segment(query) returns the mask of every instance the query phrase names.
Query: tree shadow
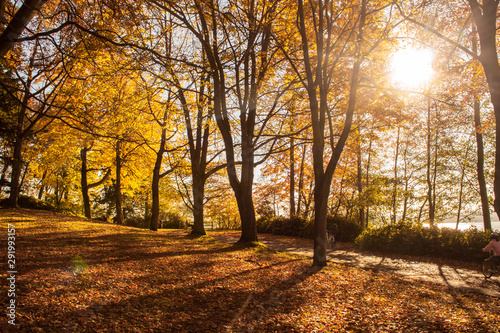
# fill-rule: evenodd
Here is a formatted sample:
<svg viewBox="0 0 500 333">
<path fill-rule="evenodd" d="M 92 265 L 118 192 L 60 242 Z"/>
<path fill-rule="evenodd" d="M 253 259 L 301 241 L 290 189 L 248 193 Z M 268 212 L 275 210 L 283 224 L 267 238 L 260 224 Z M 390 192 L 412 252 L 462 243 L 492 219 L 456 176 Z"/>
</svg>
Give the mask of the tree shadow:
<svg viewBox="0 0 500 333">
<path fill-rule="evenodd" d="M 321 270 L 305 266 L 287 278 L 255 291 L 250 288 L 231 286 L 230 281 L 234 279 L 241 281 L 254 277 L 265 276 L 269 270 L 275 270 L 296 259 L 253 268 L 211 280 L 202 280 L 191 283 L 177 283 L 168 276 L 157 276 L 156 272 L 136 278 L 131 285 L 137 284 L 147 291 L 153 283 L 161 288 L 145 294 L 139 295 L 128 293 L 126 289 L 120 291 L 120 297 L 103 301 L 83 300 L 78 310 L 68 310 L 52 307 L 40 309 L 38 304 L 23 304 L 23 313 L 37 313 L 36 327 L 40 327 L 49 331 L 67 330 L 74 331 L 82 330 L 90 332 L 105 329 L 113 329 L 116 323 L 122 323 L 122 331 L 129 331 L 138 328 L 153 332 L 183 331 L 192 332 L 222 332 L 243 329 L 239 325 L 240 321 L 251 322 L 265 316 L 272 316 L 278 306 L 287 303 L 287 308 L 300 307 L 301 303 L 295 298 L 291 299 L 287 292 Z M 81 286 L 68 286 L 61 296 L 68 297 L 81 290 Z M 85 288 L 97 288 L 90 285 Z M 95 294 L 95 290 L 88 293 Z"/>
<path fill-rule="evenodd" d="M 16 248 L 20 271 L 27 273 L 34 270 L 51 268 L 58 269 L 66 269 L 70 264 L 71 259 L 78 255 L 86 260 L 88 264 L 96 265 L 106 263 L 116 263 L 137 260 L 148 260 L 165 257 L 186 256 L 233 252 L 242 249 L 241 245 L 230 246 L 221 243 L 219 247 L 211 247 L 207 249 L 191 248 L 187 247 L 182 250 L 170 248 L 170 242 L 182 239 L 183 235 L 173 237 L 163 234 L 146 235 L 132 231 L 128 233 L 115 233 L 94 236 L 90 235 L 84 235 L 82 231 L 69 231 L 65 232 L 49 232 L 37 233 L 36 237 L 19 236 Z M 207 238 L 208 243 L 212 242 Z"/>
</svg>

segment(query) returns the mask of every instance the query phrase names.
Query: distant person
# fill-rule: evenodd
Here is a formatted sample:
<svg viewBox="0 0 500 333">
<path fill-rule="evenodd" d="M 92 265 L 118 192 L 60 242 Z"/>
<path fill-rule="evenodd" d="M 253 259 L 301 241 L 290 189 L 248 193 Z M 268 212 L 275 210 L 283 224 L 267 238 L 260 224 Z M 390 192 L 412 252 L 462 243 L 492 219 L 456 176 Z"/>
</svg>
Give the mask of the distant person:
<svg viewBox="0 0 500 333">
<path fill-rule="evenodd" d="M 500 265 L 500 238 L 498 234 L 499 233 L 493 232 L 490 236 L 490 242 L 487 246 L 482 249 L 483 252 L 488 252 L 493 251 L 494 258 L 496 263 Z"/>
</svg>

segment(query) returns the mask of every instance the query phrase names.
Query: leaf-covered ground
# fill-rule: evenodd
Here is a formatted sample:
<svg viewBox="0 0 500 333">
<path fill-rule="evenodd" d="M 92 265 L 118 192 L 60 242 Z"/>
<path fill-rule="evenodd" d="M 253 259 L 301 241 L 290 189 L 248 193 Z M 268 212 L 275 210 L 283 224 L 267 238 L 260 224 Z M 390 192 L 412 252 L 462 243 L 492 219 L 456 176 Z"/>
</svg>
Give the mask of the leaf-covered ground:
<svg viewBox="0 0 500 333">
<path fill-rule="evenodd" d="M 41 332 L 329 332 L 499 332 L 500 301 L 496 298 L 471 293 L 459 292 L 440 285 L 408 280 L 388 273 L 369 271 L 332 264 L 320 270 L 311 268 L 311 260 L 274 252 L 262 247 L 245 248 L 219 242 L 210 237 L 190 238 L 185 231 L 163 230 L 157 233 L 133 228 L 93 222 L 52 213 L 23 210 L 0 210 L 0 220 L 2 227 L 1 249 L 7 249 L 6 228 L 8 222 L 16 226 L 16 254 L 18 275 L 16 281 L 16 325 L 14 330 L 3 315 L 3 331 Z M 5 312 L 7 302 L 6 263 L 6 250 L 2 250 L 2 307 Z"/>
</svg>

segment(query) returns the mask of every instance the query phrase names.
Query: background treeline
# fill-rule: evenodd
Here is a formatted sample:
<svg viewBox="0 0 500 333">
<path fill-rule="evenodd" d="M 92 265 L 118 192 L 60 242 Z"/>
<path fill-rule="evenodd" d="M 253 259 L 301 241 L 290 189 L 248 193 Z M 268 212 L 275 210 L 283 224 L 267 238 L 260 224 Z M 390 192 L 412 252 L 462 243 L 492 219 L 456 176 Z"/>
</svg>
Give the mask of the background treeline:
<svg viewBox="0 0 500 333">
<path fill-rule="evenodd" d="M 470 228 L 466 230 L 457 230 L 449 228 L 429 227 L 419 223 L 401 221 L 394 224 L 374 225 L 364 229 L 356 222 L 337 217 L 328 217 L 327 227 L 336 237 L 336 241 L 345 242 L 355 242 L 357 249 L 383 253 L 444 258 L 466 261 L 479 261 L 488 256 L 481 251 L 489 241 L 490 231 L 482 231 L 475 228 Z M 261 233 L 268 233 L 295 237 L 314 238 L 314 221 L 298 217 L 289 218 L 281 217 L 260 217 L 257 221 L 257 230 Z"/>
<path fill-rule="evenodd" d="M 256 240 L 256 229 L 269 227 L 256 221 L 258 217 L 286 216 L 296 217 L 277 229 L 304 230 L 303 221 L 314 219 L 313 238 L 323 245 L 328 217 L 354 222 L 360 229 L 372 225 L 406 223 L 437 223 L 452 218 L 458 223 L 472 216 L 482 215 L 489 222 L 495 167 L 495 100 L 486 60 L 486 36 L 474 20 L 490 11 L 477 12 L 476 1 L 385 1 L 381 0 L 311 1 L 218 1 L 214 0 L 154 1 L 84 1 L 76 0 L 23 2 L 36 11 L 23 15 L 27 28 L 14 26 L 24 5 L 10 0 L 1 3 L 0 157 L 0 184 L 8 205 L 17 206 L 20 193 L 78 214 L 157 229 L 159 220 L 180 224 L 193 223 L 193 233 L 204 234 L 206 227 L 242 228 L 242 241 Z M 407 87 L 392 82 L 390 59 L 395 52 L 408 47 L 433 49 L 434 77 L 423 86 Z M 324 262 L 324 252 L 318 254 L 317 263 Z M 493 2 L 484 0 L 484 6 L 496 6 Z M 496 26 L 496 16 L 488 24 Z"/>
</svg>

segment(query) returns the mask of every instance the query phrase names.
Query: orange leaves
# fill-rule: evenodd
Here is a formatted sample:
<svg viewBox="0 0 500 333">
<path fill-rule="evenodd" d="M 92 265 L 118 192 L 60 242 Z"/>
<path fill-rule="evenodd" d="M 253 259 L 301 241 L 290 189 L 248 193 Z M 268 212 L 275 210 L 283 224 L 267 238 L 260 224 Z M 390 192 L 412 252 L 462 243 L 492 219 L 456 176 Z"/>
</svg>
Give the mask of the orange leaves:
<svg viewBox="0 0 500 333">
<path fill-rule="evenodd" d="M 46 213 L 30 212 L 38 221 L 16 222 L 20 238 L 18 253 L 20 257 L 19 323 L 22 329 L 32 328 L 36 331 L 116 331 L 118 326 L 122 331 L 256 331 L 351 331 L 358 332 L 381 331 L 494 331 L 499 317 L 500 301 L 496 298 L 450 290 L 445 287 L 401 278 L 388 273 L 367 271 L 334 264 L 320 270 L 310 268 L 309 261 L 259 248 L 249 248 L 217 242 L 209 237 L 188 238 L 183 231 L 162 230 L 158 233 L 103 223 L 94 225 L 87 220 Z M 73 267 L 85 266 L 86 275 L 75 276 L 71 271 Z M 12 211 L 0 211 L 4 214 L 17 213 Z"/>
</svg>

